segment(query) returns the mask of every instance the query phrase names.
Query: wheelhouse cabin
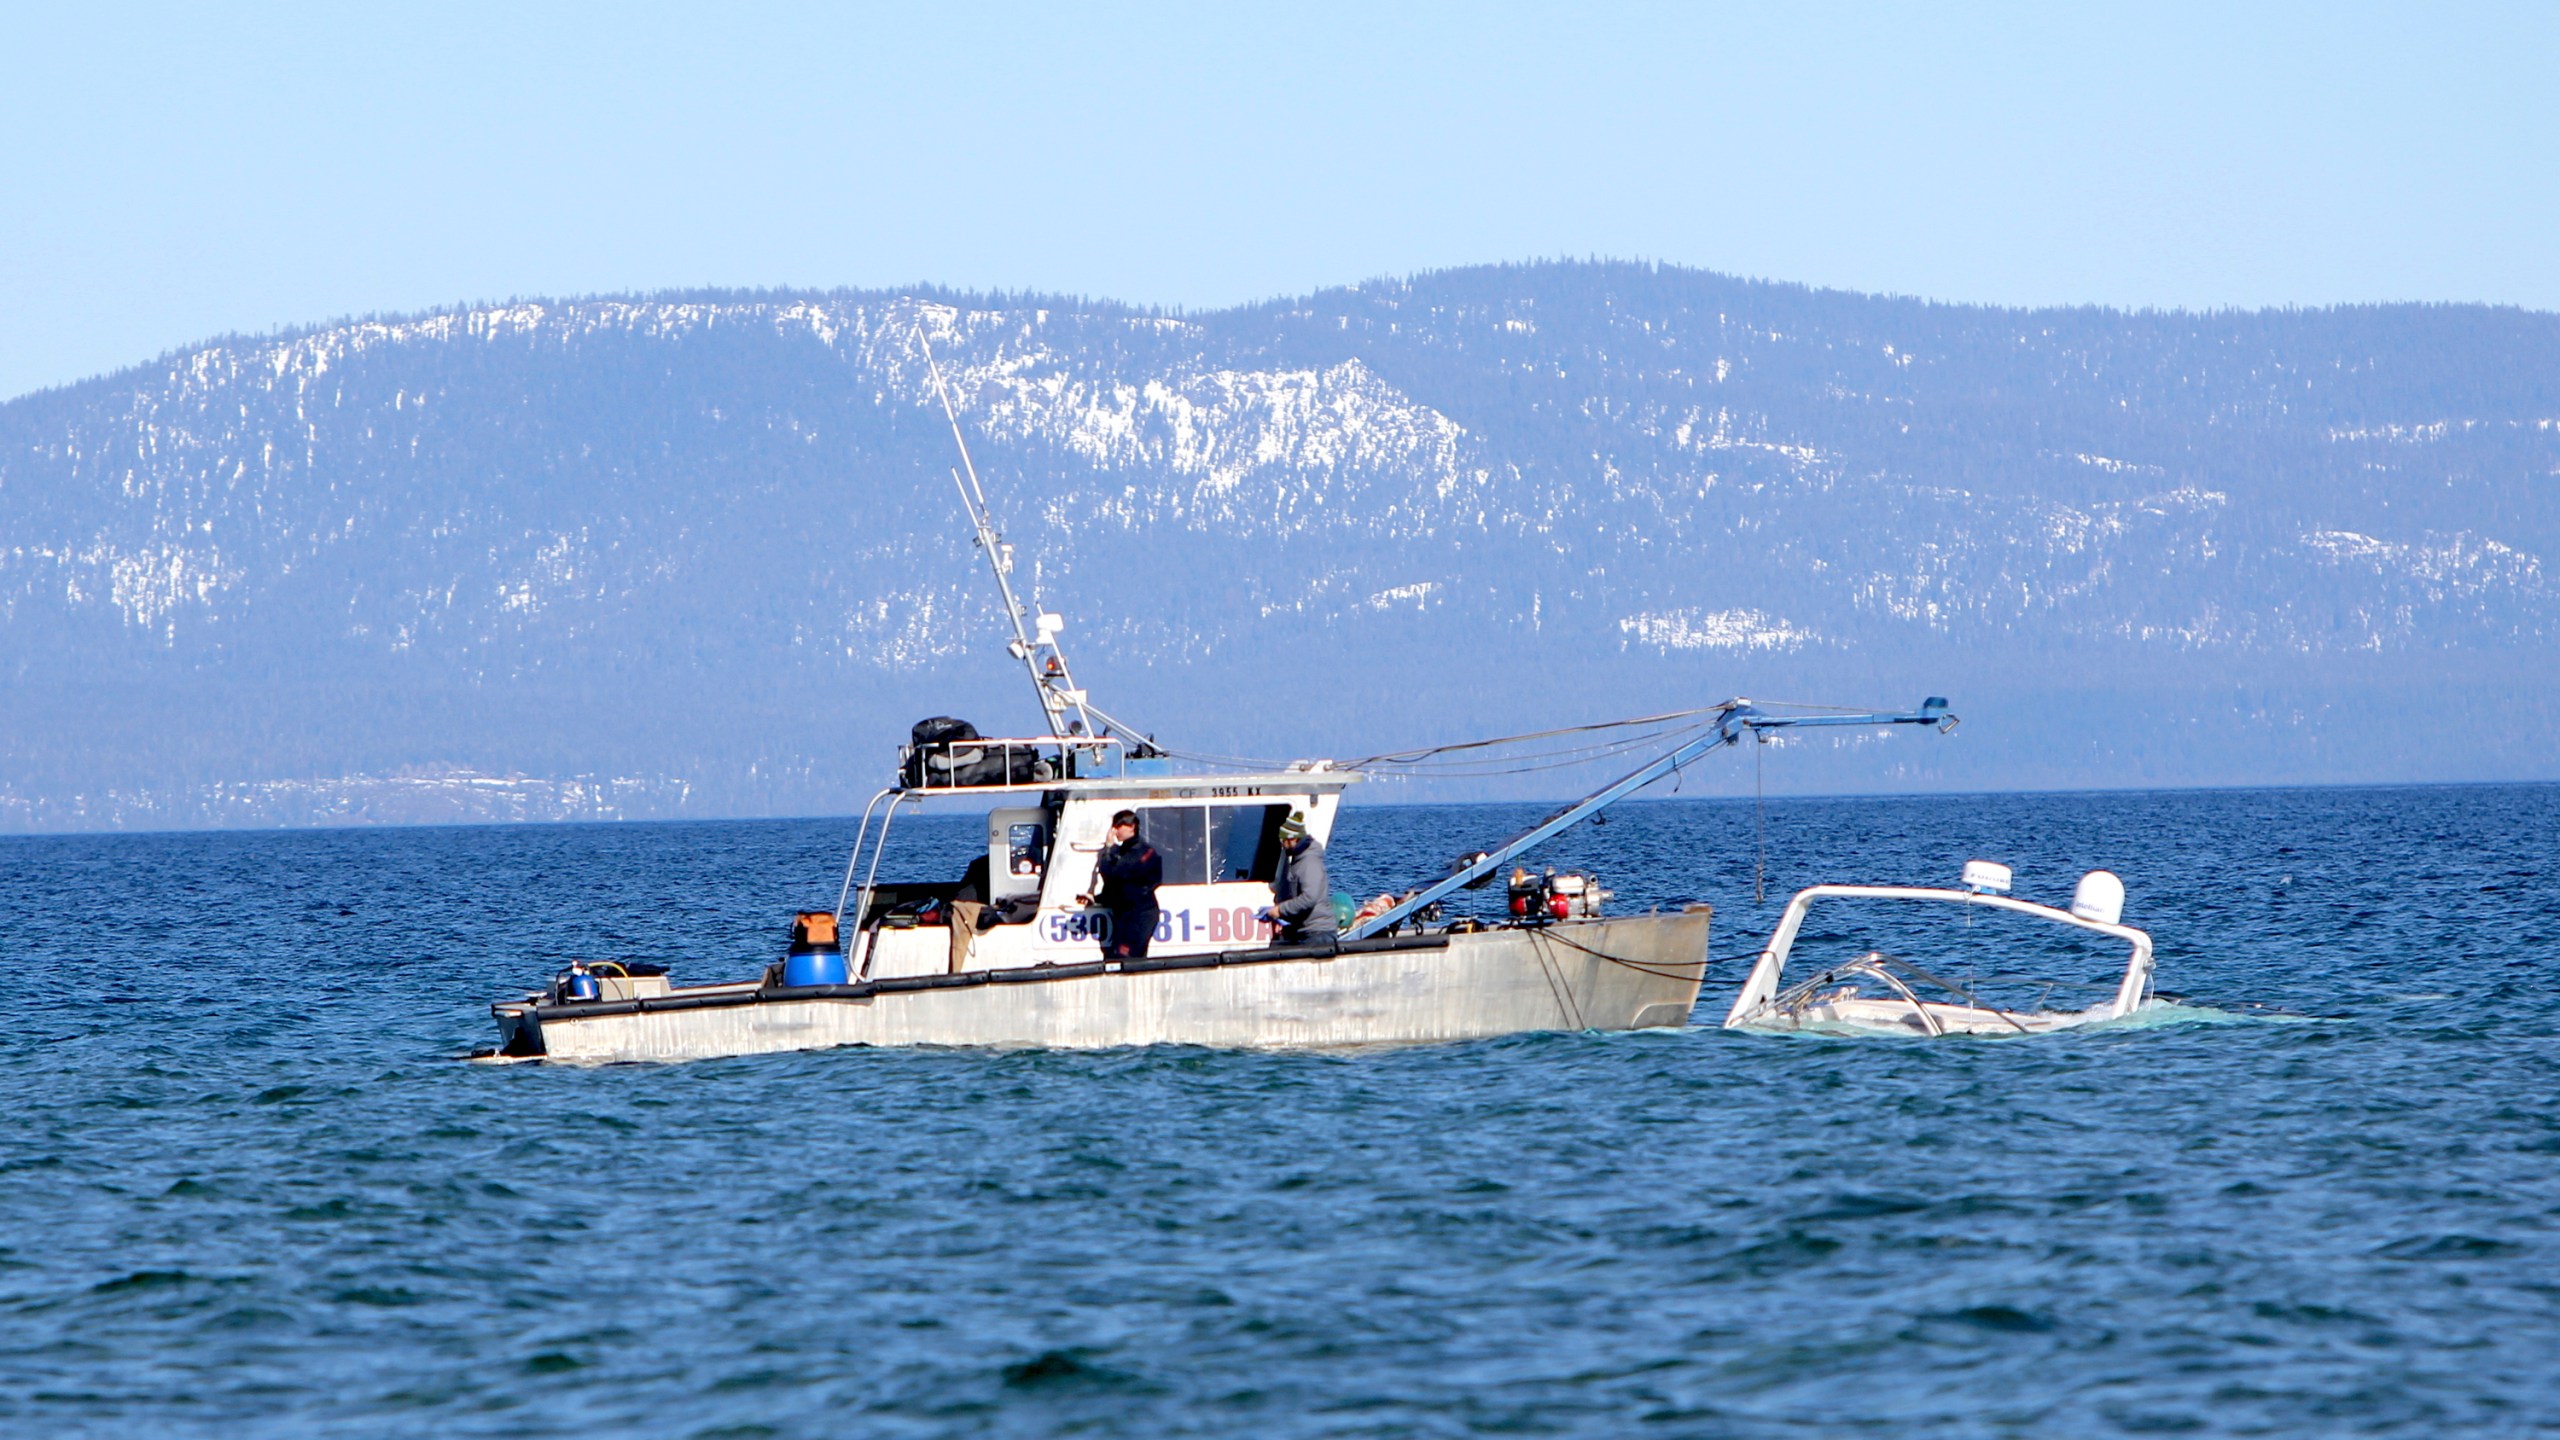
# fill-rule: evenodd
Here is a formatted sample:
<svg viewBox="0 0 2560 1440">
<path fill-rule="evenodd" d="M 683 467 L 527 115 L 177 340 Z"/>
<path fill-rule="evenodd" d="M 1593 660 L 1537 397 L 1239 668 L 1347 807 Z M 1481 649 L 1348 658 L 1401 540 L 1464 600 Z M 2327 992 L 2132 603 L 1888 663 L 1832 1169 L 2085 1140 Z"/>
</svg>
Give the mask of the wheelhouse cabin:
<svg viewBox="0 0 2560 1440">
<path fill-rule="evenodd" d="M 1328 842 L 1342 791 L 1357 775 L 1308 761 L 1280 772 L 1221 776 L 1177 775 L 1160 759 L 1130 755 L 1116 740 L 1052 737 L 944 741 L 906 747 L 898 784 L 873 799 L 847 873 L 841 905 L 849 964 L 856 979 L 884 979 L 1094 961 L 1106 934 L 1110 916 L 1087 903 L 1114 812 L 1135 810 L 1141 837 L 1162 853 L 1165 868 L 1151 957 L 1202 954 L 1271 943 L 1271 927 L 1254 916 L 1270 904 L 1282 857 L 1278 829 L 1293 811 L 1302 813 L 1311 837 Z M 934 880 L 879 880 L 899 812 L 928 802 L 986 807 L 985 848 L 963 875 Z M 983 904 L 973 927 L 960 902 Z"/>
</svg>

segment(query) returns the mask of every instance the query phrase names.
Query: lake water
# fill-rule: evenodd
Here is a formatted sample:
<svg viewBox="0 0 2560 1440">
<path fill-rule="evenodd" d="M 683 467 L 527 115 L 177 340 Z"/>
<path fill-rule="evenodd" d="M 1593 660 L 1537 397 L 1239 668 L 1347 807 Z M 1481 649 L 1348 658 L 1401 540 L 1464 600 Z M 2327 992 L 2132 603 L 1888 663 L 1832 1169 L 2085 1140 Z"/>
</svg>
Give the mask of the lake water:
<svg viewBox="0 0 2560 1440">
<path fill-rule="evenodd" d="M 778 953 L 791 910 L 833 903 L 849 821 L 0 839 L 0 988 L 10 1013 L 0 1154 L 0 1434 L 45 1436 L 1602 1435 L 2528 1434 L 2560 1428 L 2560 796 L 2549 786 L 1797 801 L 1768 808 L 1769 902 L 1752 904 L 1753 811 L 1727 802 L 1629 804 L 1548 856 L 1601 871 L 1627 908 L 1703 897 L 1720 905 L 1702 1020 L 1712 1028 L 1788 889 L 1830 879 L 1948 884 L 1969 856 L 2014 863 L 2022 896 L 2059 902 L 2083 868 L 2113 867 L 2158 943 L 2160 982 L 2212 1015 L 2029 1040 L 1924 1042 L 1684 1032 L 1553 1034 L 1382 1054 L 830 1052 L 662 1067 L 480 1066 L 454 1058 L 494 1038 L 485 1005 L 537 986 L 569 955 L 671 960 L 681 981 L 742 977 Z M 1351 810 L 1334 849 L 1343 889 L 1404 883 L 1534 817 L 1516 806 Z M 919 827 L 920 875 L 956 874 L 966 826 Z"/>
</svg>

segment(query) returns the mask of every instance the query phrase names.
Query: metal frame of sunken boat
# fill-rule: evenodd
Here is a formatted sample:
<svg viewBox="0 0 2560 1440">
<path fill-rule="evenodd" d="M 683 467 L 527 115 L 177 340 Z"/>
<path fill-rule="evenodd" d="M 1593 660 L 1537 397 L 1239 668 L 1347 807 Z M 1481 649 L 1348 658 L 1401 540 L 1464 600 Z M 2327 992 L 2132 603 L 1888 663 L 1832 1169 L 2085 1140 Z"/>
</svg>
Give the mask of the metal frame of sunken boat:
<svg viewBox="0 0 2560 1440">
<path fill-rule="evenodd" d="M 1792 899 L 1723 1023 L 1726 1028 L 1862 1031 L 1904 1035 L 2016 1035 L 2044 1033 L 2127 1017 L 2150 999 L 2155 969 L 2150 935 L 2122 924 L 2124 885 L 2111 871 L 2091 871 L 2079 881 L 2068 911 L 2008 897 L 2012 876 L 2008 866 L 1973 860 L 1964 867 L 1960 889 L 1825 884 L 1800 891 Z M 1981 994 L 1984 981 L 1948 979 L 1875 950 L 1781 989 L 1788 959 L 1813 903 L 1833 898 L 1934 902 L 2023 914 L 2122 941 L 2130 948 L 2126 966 L 2109 999 L 2079 1010 L 2013 1009 L 1991 1004 Z M 2027 979 L 2048 995 L 2070 982 Z"/>
</svg>

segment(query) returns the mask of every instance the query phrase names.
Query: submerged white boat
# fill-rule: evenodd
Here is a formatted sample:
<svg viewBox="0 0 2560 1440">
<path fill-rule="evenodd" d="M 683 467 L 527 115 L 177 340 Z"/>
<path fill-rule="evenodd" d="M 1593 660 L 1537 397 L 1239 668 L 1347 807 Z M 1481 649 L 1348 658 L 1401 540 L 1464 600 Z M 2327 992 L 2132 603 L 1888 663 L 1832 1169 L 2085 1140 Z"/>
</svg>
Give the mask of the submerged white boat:
<svg viewBox="0 0 2560 1440">
<path fill-rule="evenodd" d="M 2068 911 L 2009 897 L 2013 874 L 2006 866 L 1975 860 L 1965 865 L 1959 889 L 1822 884 L 1798 892 L 1791 900 L 1724 1021 L 1725 1028 L 1878 1032 L 1899 1035 L 2014 1035 L 2046 1033 L 2130 1016 L 2151 997 L 2154 964 L 2151 936 L 2122 924 L 2123 884 L 2111 871 L 2090 871 L 2079 881 Z M 1785 970 L 1808 915 L 1817 902 L 1837 899 L 1875 900 L 1970 907 L 2024 915 L 2124 943 L 2128 959 L 2106 998 L 2082 1008 L 2052 1009 L 2045 1003 L 2054 993 L 2087 984 L 2064 977 L 2014 976 L 1950 978 L 1874 949 L 1788 985 Z M 1997 1005 L 1984 993 L 1994 987 L 2040 990 L 2038 1003 L 2022 1006 Z"/>
<path fill-rule="evenodd" d="M 1361 775 L 1323 760 L 1300 760 L 1243 773 L 1179 773 L 1152 738 L 1103 711 L 1077 683 L 1059 642 L 1063 619 L 1024 607 L 1013 590 L 1011 550 L 997 533 L 955 417 L 963 470 L 953 475 L 1011 624 L 1010 653 L 1026 668 L 1047 725 L 1036 735 L 990 739 L 953 720 L 926 721 L 861 819 L 834 911 L 800 915 L 785 960 L 737 982 L 682 986 L 633 964 L 575 963 L 542 992 L 494 1005 L 502 1058 L 614 1061 L 676 1060 L 852 1045 L 1344 1047 L 1433 1043 L 1540 1030 L 1619 1030 L 1687 1024 L 1705 971 L 1711 912 L 1704 903 L 1627 917 L 1601 913 L 1609 893 L 1590 877 L 1513 868 L 1505 915 L 1447 918 L 1442 902 L 1490 883 L 1536 845 L 1714 749 L 1788 725 L 1954 724 L 1942 699 L 1911 712 L 1771 715 L 1743 700 L 1625 724 L 1681 719 L 1690 739 L 1492 849 L 1461 857 L 1445 875 L 1364 908 L 1333 934 L 1281 945 L 1262 914 L 1273 905 L 1286 820 L 1329 846 L 1344 790 Z M 1157 927 L 1144 957 L 1106 956 L 1111 915 L 1089 902 L 1113 814 L 1125 808 L 1165 861 Z M 881 867 L 900 814 L 935 802 L 984 812 L 986 849 L 963 876 L 883 882 Z"/>
</svg>

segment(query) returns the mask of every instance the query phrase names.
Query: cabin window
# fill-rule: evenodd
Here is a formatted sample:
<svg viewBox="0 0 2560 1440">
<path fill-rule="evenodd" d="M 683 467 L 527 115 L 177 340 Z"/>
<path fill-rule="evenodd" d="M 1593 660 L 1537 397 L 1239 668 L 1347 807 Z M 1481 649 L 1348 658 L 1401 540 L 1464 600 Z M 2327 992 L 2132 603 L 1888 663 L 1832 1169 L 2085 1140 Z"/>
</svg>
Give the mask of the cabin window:
<svg viewBox="0 0 2560 1440">
<path fill-rule="evenodd" d="M 1164 856 L 1164 885 L 1184 885 L 1240 881 L 1269 881 L 1276 875 L 1280 854 L 1278 831 L 1290 808 L 1287 804 L 1224 804 L 1204 806 L 1156 806 L 1139 809 L 1141 836 Z"/>
<path fill-rule="evenodd" d="M 1210 807 L 1208 832 L 1211 852 L 1216 862 L 1215 879 L 1222 881 L 1269 881 L 1277 876 L 1280 853 L 1278 831 L 1291 806 L 1290 805 L 1223 805 Z"/>
<path fill-rule="evenodd" d="M 1196 885 L 1205 883 L 1206 863 L 1205 812 L 1202 807 L 1192 806 L 1140 808 L 1139 836 L 1158 850 L 1164 861 L 1163 883 L 1169 885 Z"/>
</svg>

